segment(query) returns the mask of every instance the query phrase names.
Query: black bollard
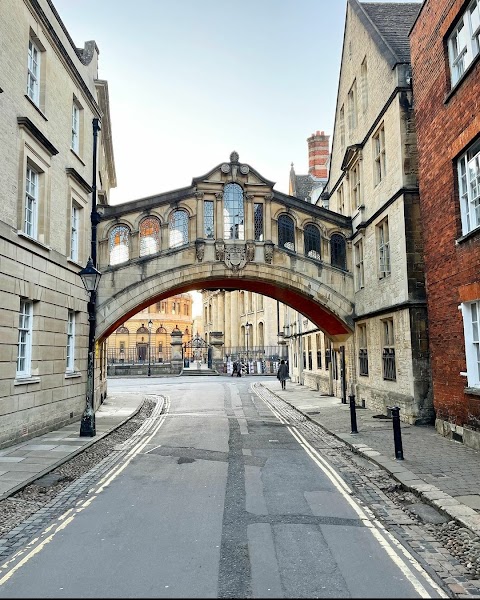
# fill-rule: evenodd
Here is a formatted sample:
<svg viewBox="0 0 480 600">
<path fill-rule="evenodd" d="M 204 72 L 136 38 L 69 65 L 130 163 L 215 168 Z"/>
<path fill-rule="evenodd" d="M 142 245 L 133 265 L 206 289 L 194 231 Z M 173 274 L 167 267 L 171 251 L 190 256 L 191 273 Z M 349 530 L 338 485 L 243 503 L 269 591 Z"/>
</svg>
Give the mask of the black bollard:
<svg viewBox="0 0 480 600">
<path fill-rule="evenodd" d="M 356 434 L 358 433 L 357 426 L 356 414 L 355 395 L 349 395 L 350 408 L 351 426 L 351 432 L 352 434 Z"/>
<path fill-rule="evenodd" d="M 394 438 L 395 458 L 398 460 L 404 460 L 403 451 L 401 434 L 400 423 L 400 418 L 399 413 L 400 409 L 397 405 L 393 407 L 387 407 L 391 409 L 392 417 Z"/>
</svg>

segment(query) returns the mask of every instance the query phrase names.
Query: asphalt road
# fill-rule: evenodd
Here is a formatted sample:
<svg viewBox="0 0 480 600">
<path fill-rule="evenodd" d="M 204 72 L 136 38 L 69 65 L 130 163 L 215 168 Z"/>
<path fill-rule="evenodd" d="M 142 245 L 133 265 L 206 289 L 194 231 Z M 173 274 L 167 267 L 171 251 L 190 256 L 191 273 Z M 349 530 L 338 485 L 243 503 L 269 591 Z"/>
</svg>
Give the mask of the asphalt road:
<svg viewBox="0 0 480 600">
<path fill-rule="evenodd" d="M 148 393 L 165 395 L 167 412 L 145 438 L 87 496 L 10 561 L 0 580 L 0 598 L 126 597 L 209 598 L 349 598 L 427 598 L 446 597 L 412 557 L 384 531 L 352 497 L 338 474 L 304 441 L 300 433 L 251 391 L 250 384 L 262 378 L 188 377 L 183 378 L 112 380 L 109 384 L 109 394 L 140 388 Z"/>
</svg>

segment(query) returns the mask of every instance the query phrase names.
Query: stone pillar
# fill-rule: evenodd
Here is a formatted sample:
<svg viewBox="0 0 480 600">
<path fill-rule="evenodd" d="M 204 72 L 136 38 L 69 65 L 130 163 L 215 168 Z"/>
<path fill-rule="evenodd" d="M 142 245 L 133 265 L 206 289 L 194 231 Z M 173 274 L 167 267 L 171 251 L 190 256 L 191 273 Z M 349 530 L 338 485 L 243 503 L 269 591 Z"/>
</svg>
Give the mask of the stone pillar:
<svg viewBox="0 0 480 600">
<path fill-rule="evenodd" d="M 245 240 L 254 240 L 254 213 L 253 209 L 254 201 L 254 194 L 245 194 Z"/>
<path fill-rule="evenodd" d="M 183 367 L 182 346 L 182 333 L 179 329 L 175 328 L 171 334 L 171 357 L 172 373 L 176 374 L 181 372 Z"/>
<path fill-rule="evenodd" d="M 224 333 L 224 342 L 226 347 L 229 348 L 232 346 L 231 335 L 231 308 L 232 292 L 223 292 L 224 296 L 224 305 L 225 315 L 224 320 L 225 324 Z"/>
<path fill-rule="evenodd" d="M 213 317 L 212 330 L 214 331 L 218 331 L 219 329 L 219 324 L 218 303 L 218 298 L 219 292 L 214 292 L 214 294 L 212 297 L 212 313 Z"/>
<path fill-rule="evenodd" d="M 136 258 L 140 257 L 140 234 L 138 230 L 136 231 L 132 231 L 130 237 L 130 241 L 129 256 L 130 260 Z"/>
<path fill-rule="evenodd" d="M 230 315 L 231 315 L 230 322 L 230 326 L 231 330 L 230 334 L 231 338 L 231 347 L 238 347 L 239 321 L 239 312 L 238 308 L 240 291 L 235 291 L 230 292 L 231 296 Z"/>
<path fill-rule="evenodd" d="M 216 330 L 225 332 L 225 292 L 222 290 L 217 293 L 217 325 Z M 225 342 L 225 337 L 224 340 Z"/>
<path fill-rule="evenodd" d="M 168 220 L 167 222 L 161 225 L 161 250 L 167 250 L 169 247 L 169 225 Z"/>
<path fill-rule="evenodd" d="M 195 195 L 197 201 L 196 204 L 196 230 L 194 238 L 196 239 L 204 237 L 203 227 L 204 223 L 203 224 L 204 218 L 204 207 L 203 202 L 204 192 L 196 192 Z"/>
<path fill-rule="evenodd" d="M 223 232 L 224 227 L 223 212 L 223 192 L 219 192 L 215 194 L 216 199 L 215 210 L 215 239 L 220 240 L 218 239 L 223 239 L 224 235 L 224 230 Z"/>
<path fill-rule="evenodd" d="M 222 374 L 223 371 L 223 356 L 224 336 L 222 331 L 212 331 L 210 335 L 210 343 L 212 347 L 212 367 Z"/>
<path fill-rule="evenodd" d="M 265 241 L 272 241 L 272 217 L 271 202 L 273 198 L 273 194 L 269 193 L 264 196 L 265 200 L 264 206 L 265 210 L 264 209 L 265 227 Z"/>
</svg>

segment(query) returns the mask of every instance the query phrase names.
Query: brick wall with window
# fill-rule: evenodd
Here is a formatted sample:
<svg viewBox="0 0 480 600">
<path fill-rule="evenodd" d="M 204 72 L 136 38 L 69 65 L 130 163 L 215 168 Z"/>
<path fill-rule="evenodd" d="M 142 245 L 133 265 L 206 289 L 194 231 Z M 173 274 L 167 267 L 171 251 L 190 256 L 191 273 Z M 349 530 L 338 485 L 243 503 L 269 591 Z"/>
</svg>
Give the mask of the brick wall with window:
<svg viewBox="0 0 480 600">
<path fill-rule="evenodd" d="M 426 0 L 410 35 L 414 95 L 419 157 L 419 175 L 428 298 L 429 330 L 434 399 L 437 417 L 461 425 L 467 425 L 480 416 L 480 389 L 474 382 L 476 326 L 471 312 L 480 299 L 478 276 L 480 269 L 479 161 L 480 115 L 478 108 L 478 92 L 480 85 L 479 27 L 480 19 L 478 1 L 458 2 L 451 0 Z"/>
</svg>

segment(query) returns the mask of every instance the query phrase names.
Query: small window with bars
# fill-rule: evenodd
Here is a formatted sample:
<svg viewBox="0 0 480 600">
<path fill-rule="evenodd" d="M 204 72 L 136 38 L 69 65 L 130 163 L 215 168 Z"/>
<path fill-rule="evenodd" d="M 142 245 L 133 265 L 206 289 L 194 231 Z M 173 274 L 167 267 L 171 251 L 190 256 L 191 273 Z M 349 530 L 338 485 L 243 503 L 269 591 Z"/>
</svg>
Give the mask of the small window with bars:
<svg viewBox="0 0 480 600">
<path fill-rule="evenodd" d="M 369 372 L 368 365 L 368 356 L 367 337 L 366 324 L 359 324 L 358 327 L 358 336 L 359 358 L 359 374 L 362 376 L 368 376 Z"/>
<path fill-rule="evenodd" d="M 214 239 L 214 202 L 208 200 L 204 202 L 204 235 L 206 239 Z"/>
<path fill-rule="evenodd" d="M 394 327 L 393 318 L 382 320 L 383 326 L 383 346 L 382 353 L 383 375 L 384 380 L 396 381 L 395 349 L 394 342 Z"/>
</svg>

